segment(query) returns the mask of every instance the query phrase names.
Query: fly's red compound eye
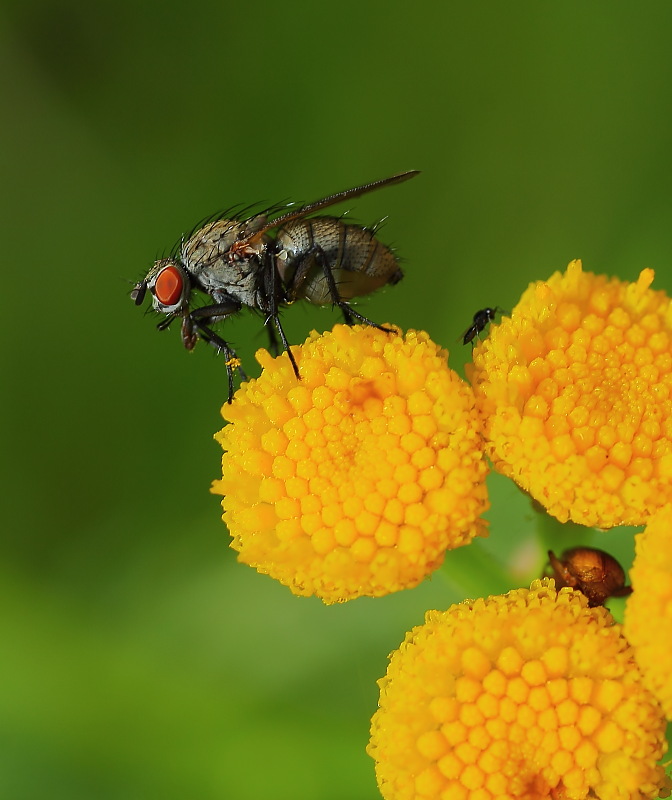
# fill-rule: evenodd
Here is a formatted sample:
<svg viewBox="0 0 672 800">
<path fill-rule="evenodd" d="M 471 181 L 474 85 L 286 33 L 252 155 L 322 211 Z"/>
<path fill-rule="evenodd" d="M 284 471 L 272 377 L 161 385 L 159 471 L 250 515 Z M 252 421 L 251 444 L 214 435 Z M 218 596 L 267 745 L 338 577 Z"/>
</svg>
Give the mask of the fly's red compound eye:
<svg viewBox="0 0 672 800">
<path fill-rule="evenodd" d="M 183 293 L 184 282 L 182 274 L 176 266 L 172 265 L 167 265 L 160 273 L 156 279 L 154 287 L 154 293 L 158 301 L 165 306 L 172 306 L 178 303 Z"/>
</svg>

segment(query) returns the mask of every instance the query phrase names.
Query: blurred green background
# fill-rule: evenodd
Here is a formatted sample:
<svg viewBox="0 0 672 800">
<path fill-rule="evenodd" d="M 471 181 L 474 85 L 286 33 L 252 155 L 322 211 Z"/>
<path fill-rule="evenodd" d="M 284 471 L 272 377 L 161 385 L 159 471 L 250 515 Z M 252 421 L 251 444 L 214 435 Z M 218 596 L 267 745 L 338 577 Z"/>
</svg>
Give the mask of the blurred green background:
<svg viewBox="0 0 672 800">
<path fill-rule="evenodd" d="M 209 347 L 184 352 L 176 329 L 160 334 L 128 297 L 132 283 L 202 217 L 236 203 L 308 200 L 406 169 L 422 169 L 420 178 L 353 201 L 351 217 L 368 224 L 389 216 L 380 238 L 394 243 L 405 260 L 406 280 L 359 305 L 371 318 L 429 330 L 460 371 L 471 351 L 455 343 L 477 309 L 493 304 L 511 309 L 525 286 L 581 256 L 585 269 L 633 279 L 644 266 L 656 268 L 656 287 L 671 290 L 672 6 L 666 2 L 442 2 L 227 2 L 156 3 L 145 0 L 5 0 L 0 11 L 3 124 L 0 130 L 4 295 L 2 365 L 2 537 L 0 691 L 0 798 L 25 798 L 359 800 L 377 797 L 372 763 L 363 752 L 387 655 L 430 607 L 444 608 L 485 583 L 496 593 L 534 578 L 539 555 L 531 543 L 532 511 L 509 483 L 492 479 L 491 539 L 479 546 L 482 572 L 466 549 L 453 554 L 446 570 L 414 591 L 330 608 L 302 598 L 236 562 L 209 482 L 218 475 L 220 454 L 212 438 L 226 394 L 225 370 Z M 267 343 L 258 319 L 246 313 L 225 328 L 252 374 L 254 350 Z M 329 328 L 338 315 L 298 303 L 283 316 L 291 342 L 301 342 L 311 327 Z M 609 533 L 615 554 L 631 557 L 631 531 Z M 507 581 L 497 577 L 497 559 L 514 566 Z"/>
</svg>

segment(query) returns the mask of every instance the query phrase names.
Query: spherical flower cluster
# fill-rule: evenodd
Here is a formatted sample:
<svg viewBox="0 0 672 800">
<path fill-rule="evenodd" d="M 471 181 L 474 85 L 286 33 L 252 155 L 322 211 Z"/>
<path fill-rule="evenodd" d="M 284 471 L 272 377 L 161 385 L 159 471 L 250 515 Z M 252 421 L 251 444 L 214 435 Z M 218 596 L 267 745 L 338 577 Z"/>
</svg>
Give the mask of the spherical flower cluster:
<svg viewBox="0 0 672 800">
<path fill-rule="evenodd" d="M 652 518 L 644 532 L 636 536 L 636 556 L 630 572 L 633 592 L 626 605 L 624 628 L 625 634 L 634 649 L 636 659 L 643 674 L 644 682 L 660 701 L 668 719 L 672 719 L 672 674 L 670 667 L 672 660 L 672 506 L 667 505 Z"/>
<path fill-rule="evenodd" d="M 338 326 L 323 336 L 313 332 L 303 346 L 292 348 L 302 379 L 297 379 L 286 353 L 274 359 L 264 349 L 256 354 L 263 370 L 259 379 L 245 383 L 221 412 L 229 423 L 216 437 L 224 449 L 222 479 L 213 484 L 213 491 L 223 495 L 224 516 L 240 560 L 281 581 L 299 595 L 317 595 L 330 604 L 363 595 L 378 596 L 416 585 L 442 563 L 446 550 L 460 546 L 487 532 L 481 516 L 487 507 L 482 436 L 471 388 L 447 367 L 447 355 L 422 332 L 392 333 L 367 326 Z"/>
<path fill-rule="evenodd" d="M 623 524 L 642 525 L 657 508 L 672 500 L 672 308 L 665 292 L 650 290 L 654 271 L 644 269 L 635 284 L 583 272 L 579 261 L 573 261 L 565 273 L 555 273 L 548 281 L 534 283 L 526 290 L 512 314 L 492 330 L 488 338 L 476 348 L 471 378 L 485 423 L 488 452 L 497 470 L 512 478 L 559 520 L 606 528 Z"/>
<path fill-rule="evenodd" d="M 380 682 L 380 709 L 374 714 L 368 752 L 375 760 L 378 781 L 384 800 L 497 800 L 557 798 L 576 800 L 590 797 L 605 800 L 631 800 L 656 797 L 666 781 L 662 767 L 656 764 L 665 751 L 665 721 L 659 704 L 643 684 L 630 647 L 606 608 L 590 608 L 584 595 L 568 587 L 556 592 L 553 579 L 542 579 L 526 589 L 455 605 L 445 612 L 429 611 L 424 625 L 414 628 L 391 658 L 386 676 Z"/>
</svg>

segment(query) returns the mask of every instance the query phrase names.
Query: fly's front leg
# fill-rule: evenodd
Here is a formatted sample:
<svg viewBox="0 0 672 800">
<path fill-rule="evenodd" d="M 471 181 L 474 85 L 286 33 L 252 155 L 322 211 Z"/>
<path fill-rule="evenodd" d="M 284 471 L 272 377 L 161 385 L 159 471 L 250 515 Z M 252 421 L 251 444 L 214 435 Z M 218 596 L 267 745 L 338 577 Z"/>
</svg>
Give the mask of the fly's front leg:
<svg viewBox="0 0 672 800">
<path fill-rule="evenodd" d="M 192 321 L 190 315 L 186 314 L 182 319 L 181 332 L 181 336 L 184 347 L 189 351 L 193 350 L 198 340 L 198 334 Z"/>
<path fill-rule="evenodd" d="M 213 323 L 240 310 L 240 304 L 227 302 L 216 304 L 195 309 L 183 318 L 182 331 L 183 342 L 188 349 L 193 349 L 195 343 L 199 337 L 210 344 L 225 355 L 228 381 L 228 403 L 232 402 L 234 390 L 233 371 L 234 365 L 238 372 L 241 380 L 246 381 L 247 377 L 233 348 L 209 326 Z"/>
<path fill-rule="evenodd" d="M 157 330 L 162 331 L 168 329 L 170 325 L 178 316 L 174 314 L 171 314 L 157 324 Z"/>
</svg>

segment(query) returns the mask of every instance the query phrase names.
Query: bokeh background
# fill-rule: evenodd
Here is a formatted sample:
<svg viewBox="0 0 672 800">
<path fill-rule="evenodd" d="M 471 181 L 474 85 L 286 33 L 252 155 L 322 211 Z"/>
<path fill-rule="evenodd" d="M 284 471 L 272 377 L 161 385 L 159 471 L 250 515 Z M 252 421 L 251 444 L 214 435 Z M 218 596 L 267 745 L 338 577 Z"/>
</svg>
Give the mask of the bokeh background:
<svg viewBox="0 0 672 800">
<path fill-rule="evenodd" d="M 387 655 L 429 608 L 442 608 L 488 586 L 493 593 L 530 581 L 541 564 L 532 510 L 511 484 L 492 478 L 491 538 L 451 555 L 445 570 L 412 592 L 325 608 L 236 563 L 211 485 L 221 456 L 212 438 L 226 394 L 225 370 L 209 347 L 184 352 L 176 330 L 160 333 L 128 297 L 132 284 L 200 218 L 236 203 L 310 200 L 403 170 L 421 169 L 421 177 L 352 202 L 351 217 L 368 224 L 389 216 L 381 234 L 405 259 L 406 280 L 359 306 L 372 318 L 429 330 L 461 372 L 471 350 L 455 343 L 477 309 L 490 305 L 511 308 L 526 285 L 581 257 L 586 269 L 633 279 L 644 266 L 656 269 L 655 287 L 672 290 L 672 48 L 672 5 L 666 2 L 352 2 L 153 2 L 149 0 L 4 0 L 0 14 L 3 124 L 0 128 L 2 259 L 2 556 L 0 570 L 0 798 L 120 799 L 361 800 L 378 797 L 372 764 L 363 751 Z M 254 351 L 266 343 L 258 318 L 244 313 L 225 330 L 254 374 Z M 296 304 L 283 317 L 292 342 L 337 320 L 333 312 Z M 608 533 L 611 551 L 630 563 L 632 530 Z M 572 530 L 557 547 L 590 540 L 591 532 Z"/>
</svg>

